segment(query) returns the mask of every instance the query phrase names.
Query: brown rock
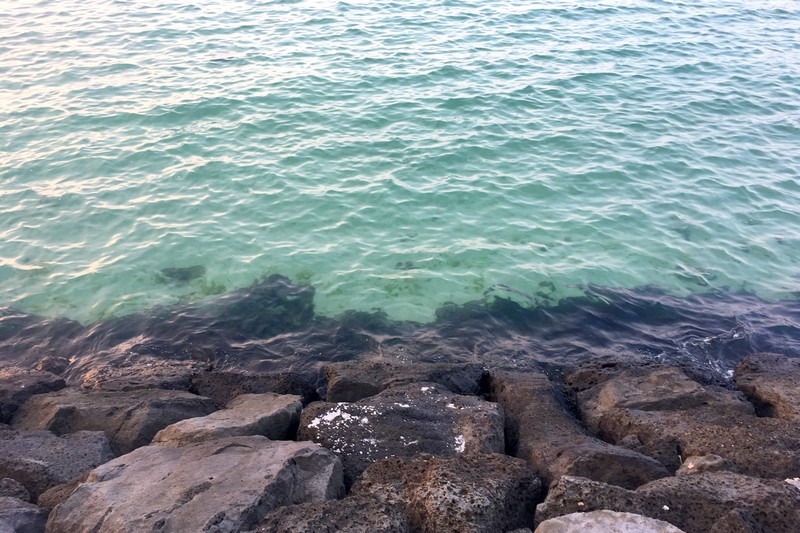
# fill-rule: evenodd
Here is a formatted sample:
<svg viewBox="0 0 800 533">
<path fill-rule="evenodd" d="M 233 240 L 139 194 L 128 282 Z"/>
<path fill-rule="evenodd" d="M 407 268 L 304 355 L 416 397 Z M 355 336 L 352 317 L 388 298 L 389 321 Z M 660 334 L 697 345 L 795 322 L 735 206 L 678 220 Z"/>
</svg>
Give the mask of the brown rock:
<svg viewBox="0 0 800 533">
<path fill-rule="evenodd" d="M 190 392 L 212 398 L 218 406 L 225 406 L 234 398 L 244 393 L 257 394 L 269 392 L 279 394 L 296 395 L 300 396 L 304 405 L 320 399 L 316 389 L 315 381 L 305 375 L 292 372 L 276 372 L 254 373 L 227 371 L 209 371 L 196 373 L 192 378 Z"/>
<path fill-rule="evenodd" d="M 59 435 L 63 435 L 81 430 L 104 431 L 111 441 L 112 450 L 117 454 L 124 454 L 138 447 L 148 445 L 157 432 L 169 425 L 186 418 L 208 415 L 215 409 L 210 399 L 181 391 L 153 389 L 118 392 L 96 392 L 68 390 L 31 397 L 19 411 L 13 422 L 14 428 L 22 430 L 49 430 Z"/>
<path fill-rule="evenodd" d="M 733 509 L 748 514 L 756 520 L 757 526 L 774 533 L 793 533 L 800 522 L 800 492 L 783 481 L 760 479 L 727 472 L 714 472 L 694 475 L 663 478 L 644 485 L 633 491 L 583 478 L 565 476 L 552 486 L 545 502 L 537 507 L 536 521 L 541 522 L 553 517 L 576 512 L 584 512 L 604 509 L 621 512 L 632 512 L 671 523 L 689 533 L 705 533 L 712 530 L 718 522 L 731 520 L 729 514 Z"/>
<path fill-rule="evenodd" d="M 0 423 L 9 423 L 19 408 L 29 398 L 34 395 L 56 391 L 65 387 L 64 380 L 48 372 L 25 369 L 17 367 L 2 367 L 0 371 Z"/>
<path fill-rule="evenodd" d="M 537 474 L 549 483 L 565 475 L 576 475 L 629 488 L 634 488 L 647 482 L 670 475 L 665 467 L 654 459 L 622 447 L 614 446 L 587 435 L 572 417 L 565 412 L 550 381 L 544 374 L 530 373 L 523 374 L 498 372 L 492 374 L 492 398 L 503 406 L 506 419 L 506 440 L 512 453 L 528 462 Z"/>
<path fill-rule="evenodd" d="M 710 454 L 703 456 L 694 456 L 686 458 L 681 466 L 676 473 L 676 475 L 689 475 L 708 472 L 714 472 L 725 471 L 739 473 L 736 467 L 732 462 L 717 455 Z"/>
<path fill-rule="evenodd" d="M 800 422 L 800 364 L 800 359 L 792 358 L 774 354 L 758 354 L 745 357 L 737 364 L 734 375 L 734 381 L 737 388 L 743 392 L 756 407 L 759 415 L 779 418 L 794 422 Z"/>
<path fill-rule="evenodd" d="M 69 481 L 52 487 L 40 494 L 36 502 L 39 507 L 50 510 L 67 499 L 75 490 L 80 484 L 85 482 L 92 470 L 87 470 Z"/>
</svg>

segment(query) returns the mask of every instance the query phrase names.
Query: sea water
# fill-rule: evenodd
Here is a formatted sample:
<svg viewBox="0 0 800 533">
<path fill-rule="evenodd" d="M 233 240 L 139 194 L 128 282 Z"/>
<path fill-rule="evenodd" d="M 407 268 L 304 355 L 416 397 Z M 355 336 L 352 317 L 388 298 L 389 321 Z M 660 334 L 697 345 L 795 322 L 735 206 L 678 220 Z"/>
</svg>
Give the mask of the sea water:
<svg viewBox="0 0 800 533">
<path fill-rule="evenodd" d="M 748 294 L 764 302 L 797 301 L 800 284 L 800 4 L 790 0 L 624 1 L 352 0 L 57 1 L 7 0 L 0 2 L 0 305 L 35 314 L 67 317 L 86 324 L 153 308 L 208 300 L 275 273 L 313 287 L 316 313 L 333 317 L 345 310 L 380 310 L 393 319 L 429 322 L 440 307 L 502 295 L 530 308 L 548 308 L 597 286 L 632 292 L 646 286 L 675 299 L 707 294 Z"/>
</svg>

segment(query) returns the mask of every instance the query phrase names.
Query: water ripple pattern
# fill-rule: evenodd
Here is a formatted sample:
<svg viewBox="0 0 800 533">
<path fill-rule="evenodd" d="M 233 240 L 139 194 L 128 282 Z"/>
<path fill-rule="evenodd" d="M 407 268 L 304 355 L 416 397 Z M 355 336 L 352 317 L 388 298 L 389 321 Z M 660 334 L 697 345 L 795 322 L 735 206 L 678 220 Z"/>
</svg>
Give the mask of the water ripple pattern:
<svg viewBox="0 0 800 533">
<path fill-rule="evenodd" d="M 626 288 L 654 285 L 675 295 L 728 289 L 776 299 L 797 297 L 800 285 L 800 4 L 790 0 L 626 1 L 353 0 L 59 1 L 5 0 L 0 7 L 0 303 L 28 311 L 89 321 L 229 291 L 273 272 L 316 286 L 316 310 L 333 315 L 344 309 L 383 309 L 398 319 L 430 320 L 436 307 L 500 292 L 543 306 L 580 293 L 587 284 Z"/>
</svg>

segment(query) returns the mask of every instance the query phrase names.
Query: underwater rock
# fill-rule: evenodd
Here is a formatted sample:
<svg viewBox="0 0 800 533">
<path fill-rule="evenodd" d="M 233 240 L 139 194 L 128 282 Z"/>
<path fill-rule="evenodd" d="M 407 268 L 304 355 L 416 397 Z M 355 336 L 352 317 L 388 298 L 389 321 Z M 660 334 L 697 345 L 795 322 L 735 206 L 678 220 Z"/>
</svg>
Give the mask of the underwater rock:
<svg viewBox="0 0 800 533">
<path fill-rule="evenodd" d="M 63 435 L 83 430 L 103 431 L 110 437 L 112 448 L 116 454 L 122 454 L 149 443 L 158 431 L 180 420 L 209 414 L 216 409 L 210 399 L 181 391 L 155 389 L 118 392 L 67 390 L 34 396 L 30 398 L 17 414 L 13 422 L 15 429 L 32 431 L 47 430 Z"/>
<path fill-rule="evenodd" d="M 429 383 L 418 383 L 388 389 L 377 395 L 352 403 L 314 402 L 302 411 L 298 439 L 314 441 L 338 454 L 342 459 L 345 475 L 345 482 L 349 487 L 372 462 L 392 456 L 407 457 L 422 453 L 449 456 L 464 453 L 500 453 L 504 451 L 503 416 L 502 407 L 474 397 L 453 394 L 440 385 Z"/>
<path fill-rule="evenodd" d="M 183 267 L 168 267 L 160 270 L 159 272 L 158 279 L 164 282 L 183 284 L 202 277 L 206 275 L 206 267 L 201 265 L 193 265 L 195 266 Z"/>
<path fill-rule="evenodd" d="M 491 378 L 491 398 L 502 405 L 505 413 L 507 446 L 512 454 L 527 461 L 538 475 L 548 484 L 565 475 L 579 476 L 628 488 L 634 488 L 650 481 L 670 475 L 668 470 L 656 460 L 626 448 L 612 445 L 587 435 L 574 419 L 566 413 L 563 405 L 557 400 L 556 391 L 546 375 L 537 373 L 521 373 L 493 372 Z"/>
<path fill-rule="evenodd" d="M 309 442 L 274 441 L 258 436 L 227 438 L 181 447 L 155 445 L 143 447 L 94 469 L 85 482 L 77 487 L 70 497 L 51 511 L 47 524 L 48 533 L 100 530 L 119 532 L 163 531 L 188 532 L 212 531 L 220 533 L 245 531 L 254 527 L 270 511 L 280 506 L 343 497 L 341 462 L 327 450 Z"/>
<path fill-rule="evenodd" d="M 221 438 L 238 436 L 259 435 L 275 440 L 289 440 L 295 437 L 302 405 L 299 396 L 265 393 L 241 395 L 232 400 L 225 408 L 202 417 L 184 419 L 164 428 L 155 435 L 152 443 L 179 446 Z"/>
</svg>

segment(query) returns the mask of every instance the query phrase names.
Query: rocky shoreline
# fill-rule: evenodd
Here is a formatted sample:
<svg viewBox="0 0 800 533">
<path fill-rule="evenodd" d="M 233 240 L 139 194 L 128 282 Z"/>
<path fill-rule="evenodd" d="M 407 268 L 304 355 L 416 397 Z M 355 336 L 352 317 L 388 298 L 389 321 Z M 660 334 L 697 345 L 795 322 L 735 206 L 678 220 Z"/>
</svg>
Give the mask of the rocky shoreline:
<svg viewBox="0 0 800 533">
<path fill-rule="evenodd" d="M 477 363 L 410 363 L 378 357 L 327 364 L 321 389 L 315 376 L 301 373 L 216 370 L 196 362 L 142 358 L 61 378 L 64 369 L 43 359 L 37 368 L 0 367 L 0 532 L 148 531 L 281 532 L 287 531 L 416 532 L 581 531 L 794 532 L 800 520 L 800 360 L 766 352 L 746 357 L 737 365 L 729 388 L 677 367 L 628 359 L 587 361 L 558 373 L 487 368 Z"/>
</svg>

